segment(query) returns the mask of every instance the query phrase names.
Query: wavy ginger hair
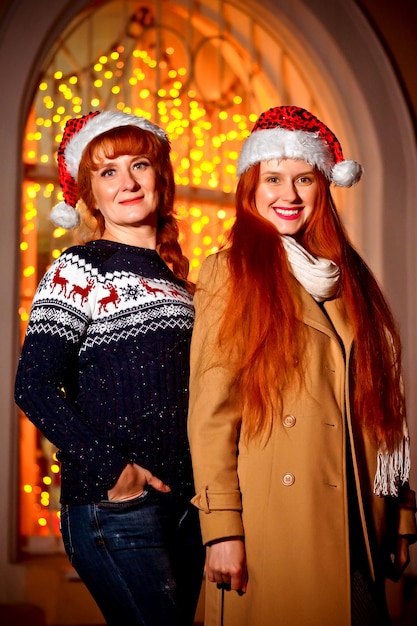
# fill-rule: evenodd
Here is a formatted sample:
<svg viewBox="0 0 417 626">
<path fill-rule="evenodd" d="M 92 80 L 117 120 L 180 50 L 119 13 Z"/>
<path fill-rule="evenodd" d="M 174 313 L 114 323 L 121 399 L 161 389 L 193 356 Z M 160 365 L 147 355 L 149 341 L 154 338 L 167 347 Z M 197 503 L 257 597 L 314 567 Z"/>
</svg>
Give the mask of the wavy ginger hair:
<svg viewBox="0 0 417 626">
<path fill-rule="evenodd" d="M 156 174 L 156 187 L 159 193 L 159 204 L 157 210 L 157 249 L 162 259 L 171 267 L 175 276 L 184 282 L 189 291 L 193 293 L 194 287 L 187 279 L 189 268 L 189 260 L 183 255 L 179 240 L 179 228 L 174 208 L 175 186 L 173 169 L 170 157 L 170 145 L 168 141 L 163 141 L 154 133 L 132 125 L 127 125 L 113 128 L 93 138 L 83 152 L 79 167 L 77 182 L 80 196 L 85 206 L 83 217 L 84 222 L 90 227 L 90 239 L 101 237 L 105 229 L 104 219 L 96 203 L 92 190 L 91 181 L 91 172 L 98 170 L 102 156 L 113 159 L 123 155 L 138 155 L 148 158 Z"/>
<path fill-rule="evenodd" d="M 227 303 L 218 339 L 224 354 L 238 355 L 231 369 L 237 394 L 241 399 L 245 430 L 249 438 L 270 433 L 274 411 L 282 412 L 281 394 L 291 385 L 303 385 L 303 357 L 306 339 L 297 285 L 290 270 L 285 251 L 276 227 L 258 213 L 255 203 L 255 193 L 258 185 L 260 164 L 256 163 L 241 175 L 236 192 L 236 219 L 229 238 L 230 282 Z M 354 383 L 351 392 L 354 419 L 363 425 L 382 447 L 392 451 L 402 438 L 405 409 L 401 375 L 401 343 L 391 311 L 373 274 L 350 243 L 332 199 L 328 181 L 317 169 L 318 195 L 315 209 L 307 225 L 297 239 L 309 253 L 333 260 L 342 270 L 338 294 L 341 298 L 342 312 L 353 326 L 354 342 L 350 378 Z"/>
</svg>

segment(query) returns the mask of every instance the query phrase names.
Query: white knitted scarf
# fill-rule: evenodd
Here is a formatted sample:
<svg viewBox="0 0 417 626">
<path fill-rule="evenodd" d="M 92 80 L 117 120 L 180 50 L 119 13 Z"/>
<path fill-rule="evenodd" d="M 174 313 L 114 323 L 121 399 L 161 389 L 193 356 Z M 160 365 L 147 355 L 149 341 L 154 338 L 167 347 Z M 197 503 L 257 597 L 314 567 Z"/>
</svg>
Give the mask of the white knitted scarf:
<svg viewBox="0 0 417 626">
<path fill-rule="evenodd" d="M 281 237 L 292 272 L 295 277 L 306 290 L 317 302 L 321 302 L 334 296 L 338 285 L 340 274 L 340 269 L 333 261 L 323 258 L 314 256 L 308 252 L 291 236 L 284 235 Z"/>
<path fill-rule="evenodd" d="M 340 275 L 340 269 L 333 261 L 312 255 L 303 248 L 292 236 L 282 235 L 282 240 L 292 272 L 295 277 L 306 290 L 317 302 L 321 302 L 334 296 L 338 286 Z M 400 486 L 408 481 L 410 469 L 410 446 L 408 428 L 404 421 L 404 436 L 397 449 L 390 453 L 379 449 L 377 456 L 377 467 L 374 482 L 374 494 L 381 496 L 398 496 Z"/>
</svg>

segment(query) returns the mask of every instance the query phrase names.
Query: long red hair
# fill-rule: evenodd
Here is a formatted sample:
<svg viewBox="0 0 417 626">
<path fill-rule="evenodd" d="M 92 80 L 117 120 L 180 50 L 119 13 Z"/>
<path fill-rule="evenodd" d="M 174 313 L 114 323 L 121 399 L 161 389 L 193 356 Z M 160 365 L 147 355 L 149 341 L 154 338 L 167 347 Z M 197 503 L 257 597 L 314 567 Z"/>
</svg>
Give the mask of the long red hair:
<svg viewBox="0 0 417 626">
<path fill-rule="evenodd" d="M 232 371 L 237 394 L 241 399 L 245 430 L 249 437 L 270 433 L 274 413 L 281 411 L 281 394 L 290 385 L 301 385 L 303 380 L 305 334 L 298 291 L 277 229 L 257 212 L 255 201 L 260 166 L 258 162 L 241 176 L 236 190 L 236 219 L 230 235 L 229 245 L 230 282 L 225 312 L 219 334 L 219 342 L 225 354 L 236 354 Z M 351 244 L 332 200 L 328 182 L 321 173 L 317 172 L 319 190 L 316 207 L 305 229 L 297 238 L 306 250 L 315 255 L 333 260 L 340 267 L 341 277 L 338 294 L 341 298 L 344 314 L 353 327 L 354 341 L 351 376 L 353 383 L 351 393 L 354 419 L 365 426 L 381 445 L 392 451 L 402 436 L 405 407 L 401 376 L 401 345 L 395 322 L 390 309 L 373 274 Z"/>
<path fill-rule="evenodd" d="M 104 154 L 106 158 L 113 159 L 123 155 L 141 155 L 148 158 L 156 173 L 156 187 L 159 193 L 157 233 L 157 248 L 160 255 L 165 262 L 172 267 L 173 273 L 184 282 L 189 290 L 193 292 L 193 285 L 187 281 L 189 266 L 189 260 L 183 255 L 179 240 L 179 228 L 174 208 L 175 189 L 174 176 L 170 155 L 170 145 L 167 141 L 163 141 L 154 133 L 132 125 L 128 125 L 114 128 L 95 137 L 84 150 L 80 163 L 77 181 L 80 197 L 84 203 L 83 221 L 91 231 L 86 238 L 93 239 L 102 236 L 105 226 L 103 217 L 96 205 L 91 185 L 91 172 L 97 170 L 99 166 L 98 155 Z"/>
</svg>

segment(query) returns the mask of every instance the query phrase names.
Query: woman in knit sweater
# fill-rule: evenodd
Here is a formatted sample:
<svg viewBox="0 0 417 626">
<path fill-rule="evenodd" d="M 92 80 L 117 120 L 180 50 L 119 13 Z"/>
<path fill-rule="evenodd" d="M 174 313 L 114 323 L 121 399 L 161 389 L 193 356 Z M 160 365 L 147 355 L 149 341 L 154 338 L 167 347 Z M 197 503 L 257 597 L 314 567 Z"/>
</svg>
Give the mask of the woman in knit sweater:
<svg viewBox="0 0 417 626">
<path fill-rule="evenodd" d="M 173 213 L 174 183 L 169 141 L 164 131 L 146 119 L 118 112 L 97 112 L 67 122 L 57 158 L 64 201 L 53 210 L 52 221 L 68 229 L 78 225 L 77 200 L 84 200 L 85 220 L 94 229 L 90 242 L 69 248 L 54 262 L 43 277 L 36 292 L 16 378 L 16 402 L 47 439 L 57 447 L 61 468 L 61 528 L 66 551 L 73 565 L 95 599 L 110 626 L 192 626 L 202 576 L 203 554 L 197 516 L 189 501 L 194 490 L 186 431 L 188 400 L 189 348 L 193 320 L 192 285 L 187 281 L 188 265 L 178 242 L 178 225 Z"/>
</svg>

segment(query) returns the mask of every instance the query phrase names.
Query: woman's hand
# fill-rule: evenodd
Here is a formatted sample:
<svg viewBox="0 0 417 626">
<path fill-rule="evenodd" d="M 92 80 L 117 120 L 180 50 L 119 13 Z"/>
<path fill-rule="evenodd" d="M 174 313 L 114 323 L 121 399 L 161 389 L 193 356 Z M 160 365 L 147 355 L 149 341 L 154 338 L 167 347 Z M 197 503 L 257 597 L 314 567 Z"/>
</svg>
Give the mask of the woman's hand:
<svg viewBox="0 0 417 626">
<path fill-rule="evenodd" d="M 142 495 L 148 485 L 152 486 L 155 490 L 166 494 L 171 488 L 156 477 L 148 470 L 134 463 L 128 463 L 120 475 L 116 483 L 112 489 L 108 490 L 108 499 L 111 501 L 124 501 L 132 499 Z"/>
<path fill-rule="evenodd" d="M 242 538 L 232 538 L 216 542 L 207 547 L 206 566 L 206 574 L 209 581 L 213 582 L 239 592 L 245 593 L 247 589 L 247 575 L 246 558 L 244 542 Z"/>
<path fill-rule="evenodd" d="M 398 582 L 410 561 L 409 550 L 409 542 L 407 536 L 399 536 L 396 541 L 395 550 L 391 555 L 391 561 L 388 568 L 387 577 L 394 581 L 394 582 Z"/>
</svg>

